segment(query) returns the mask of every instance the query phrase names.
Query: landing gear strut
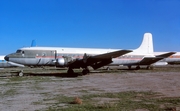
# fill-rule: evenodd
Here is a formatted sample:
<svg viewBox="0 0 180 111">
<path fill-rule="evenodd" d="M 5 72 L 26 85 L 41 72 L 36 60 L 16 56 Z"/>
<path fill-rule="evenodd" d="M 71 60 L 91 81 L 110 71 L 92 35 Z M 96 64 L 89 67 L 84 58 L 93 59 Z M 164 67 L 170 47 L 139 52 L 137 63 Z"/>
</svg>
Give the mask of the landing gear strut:
<svg viewBox="0 0 180 111">
<path fill-rule="evenodd" d="M 69 68 L 67 72 L 69 74 L 74 74 L 74 72 L 72 68 Z"/>
<path fill-rule="evenodd" d="M 129 71 L 131 68 L 131 66 L 128 66 Z"/>
<path fill-rule="evenodd" d="M 109 71 L 111 69 L 108 67 L 105 69 Z"/>
<path fill-rule="evenodd" d="M 153 70 L 154 67 L 152 66 L 147 66 L 147 68 L 145 69 L 149 70 Z"/>
<path fill-rule="evenodd" d="M 139 70 L 140 68 L 140 66 L 138 66 L 137 65 L 136 70 Z"/>
<path fill-rule="evenodd" d="M 23 71 L 22 69 L 18 74 L 18 76 L 22 77 L 23 75 L 24 77 Z"/>
</svg>

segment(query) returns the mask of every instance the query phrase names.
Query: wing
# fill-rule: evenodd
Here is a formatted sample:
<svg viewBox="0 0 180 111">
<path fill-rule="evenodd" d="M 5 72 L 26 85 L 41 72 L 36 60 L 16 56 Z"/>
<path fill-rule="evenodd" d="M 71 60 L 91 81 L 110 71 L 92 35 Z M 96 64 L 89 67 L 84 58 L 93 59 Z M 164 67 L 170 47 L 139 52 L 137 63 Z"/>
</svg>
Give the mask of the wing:
<svg viewBox="0 0 180 111">
<path fill-rule="evenodd" d="M 131 52 L 133 51 L 130 50 L 117 50 L 119 51 L 115 51 L 107 53 L 97 55 L 93 56 L 88 56 L 85 52 L 83 59 L 78 59 L 70 63 L 68 66 L 72 68 L 80 68 L 80 67 L 84 68 L 88 66 L 92 66 L 95 70 L 96 69 L 100 67 L 104 66 L 111 63 L 112 62 L 112 58 L 115 58 Z"/>
</svg>

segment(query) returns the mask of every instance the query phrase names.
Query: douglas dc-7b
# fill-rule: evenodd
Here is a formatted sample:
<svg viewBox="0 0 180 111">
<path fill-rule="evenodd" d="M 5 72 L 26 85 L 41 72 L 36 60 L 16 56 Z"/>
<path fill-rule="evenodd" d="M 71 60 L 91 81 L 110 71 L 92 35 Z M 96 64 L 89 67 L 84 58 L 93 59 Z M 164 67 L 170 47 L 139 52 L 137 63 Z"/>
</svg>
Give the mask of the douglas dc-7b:
<svg viewBox="0 0 180 111">
<path fill-rule="evenodd" d="M 15 53 L 10 54 L 5 57 L 5 60 L 29 66 L 51 66 L 64 67 L 68 67 L 68 69 L 67 73 L 71 74 L 74 73 L 73 69 L 77 68 L 81 68 L 83 69 L 82 73 L 85 74 L 89 73 L 88 65 L 89 66 L 91 66 L 94 70 L 107 65 L 125 65 L 131 68 L 131 66 L 136 66 L 137 69 L 139 69 L 141 65 L 146 65 L 148 69 L 149 68 L 151 64 L 152 64 L 173 54 L 174 54 L 174 52 L 170 52 L 156 56 L 154 56 L 153 51 L 153 44 L 152 37 L 151 33 L 145 33 L 144 36 L 142 43 L 139 48 L 138 48 L 134 50 L 111 49 L 107 49 L 87 48 L 75 48 L 55 47 L 27 47 L 18 49 Z"/>
</svg>

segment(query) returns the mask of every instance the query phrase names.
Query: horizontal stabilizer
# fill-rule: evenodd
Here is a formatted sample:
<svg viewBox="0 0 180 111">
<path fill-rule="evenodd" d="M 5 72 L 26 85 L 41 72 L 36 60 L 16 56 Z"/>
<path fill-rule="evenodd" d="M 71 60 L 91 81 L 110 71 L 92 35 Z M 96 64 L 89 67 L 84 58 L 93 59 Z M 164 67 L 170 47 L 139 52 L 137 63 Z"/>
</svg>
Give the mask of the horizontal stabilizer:
<svg viewBox="0 0 180 111">
<path fill-rule="evenodd" d="M 177 52 L 170 52 L 166 53 L 156 56 L 157 57 L 167 58 L 168 57 L 176 53 Z"/>
</svg>

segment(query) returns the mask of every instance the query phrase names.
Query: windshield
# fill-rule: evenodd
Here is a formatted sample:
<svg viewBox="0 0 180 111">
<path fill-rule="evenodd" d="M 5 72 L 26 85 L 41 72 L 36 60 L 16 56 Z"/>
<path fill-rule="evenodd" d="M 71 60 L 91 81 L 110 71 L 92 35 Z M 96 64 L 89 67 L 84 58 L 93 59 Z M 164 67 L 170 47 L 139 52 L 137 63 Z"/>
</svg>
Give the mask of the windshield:
<svg viewBox="0 0 180 111">
<path fill-rule="evenodd" d="M 16 53 L 22 53 L 22 50 L 17 50 Z"/>
</svg>

